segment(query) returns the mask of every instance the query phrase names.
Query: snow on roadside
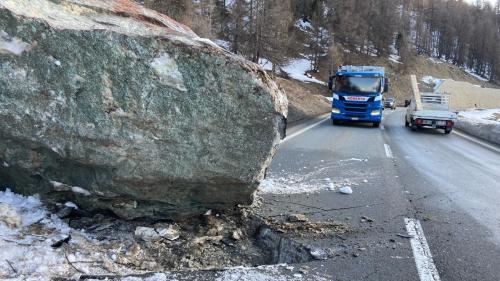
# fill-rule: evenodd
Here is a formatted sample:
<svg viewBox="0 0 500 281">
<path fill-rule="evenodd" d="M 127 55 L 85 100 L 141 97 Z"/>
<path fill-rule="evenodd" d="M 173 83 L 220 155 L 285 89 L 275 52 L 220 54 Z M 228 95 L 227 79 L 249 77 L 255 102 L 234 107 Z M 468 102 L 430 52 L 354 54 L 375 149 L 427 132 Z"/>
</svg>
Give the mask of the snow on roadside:
<svg viewBox="0 0 500 281">
<path fill-rule="evenodd" d="M 216 281 L 235 281 L 239 280 L 254 281 L 290 281 L 313 280 L 324 281 L 329 280 L 319 276 L 315 276 L 311 278 L 313 276 L 307 276 L 307 279 L 303 274 L 299 273 L 285 272 L 290 271 L 295 269 L 285 264 L 279 264 L 277 265 L 260 266 L 255 268 L 250 268 L 240 267 L 227 270 L 217 274 Z"/>
<path fill-rule="evenodd" d="M 494 124 L 500 125 L 500 108 L 498 109 L 472 109 L 460 112 L 458 113 L 459 118 L 467 119 L 468 120 L 475 123 Z"/>
<path fill-rule="evenodd" d="M 304 58 L 300 58 L 302 59 L 294 59 L 290 61 L 289 62 L 286 66 L 282 68 L 283 71 L 287 73 L 291 78 L 304 82 L 309 82 L 318 83 L 324 85 L 325 85 L 325 82 L 315 78 L 311 76 L 306 75 L 306 71 L 310 70 L 311 65 L 309 60 Z"/>
<path fill-rule="evenodd" d="M 37 197 L 33 196 L 26 197 L 13 193 L 8 189 L 0 194 L 0 251 L 1 255 L 0 266 L 0 279 L 5 278 L 13 278 L 13 280 L 50 280 L 53 274 L 58 275 L 68 275 L 68 265 L 65 264 L 65 258 L 60 249 L 55 249 L 50 246 L 66 235 L 70 233 L 70 228 L 55 215 L 50 215 Z"/>
<path fill-rule="evenodd" d="M 69 226 L 56 215 L 48 211 L 37 196 L 23 196 L 8 190 L 0 192 L 0 280 L 52 280 L 57 277 L 63 277 L 77 279 L 78 275 L 82 273 L 103 275 L 113 273 L 120 274 L 141 273 L 142 271 L 132 270 L 126 267 L 112 262 L 108 256 L 118 251 L 109 247 L 108 241 L 98 241 L 90 237 L 82 231 L 74 229 Z M 60 242 L 67 239 L 66 243 Z M 71 206 L 75 204 L 67 202 Z"/>
<path fill-rule="evenodd" d="M 288 194 L 311 193 L 316 193 L 324 191 L 335 191 L 344 186 L 359 186 L 358 182 L 362 182 L 366 177 L 365 173 L 352 172 L 352 177 L 348 179 L 343 177 L 335 178 L 324 177 L 327 172 L 332 169 L 332 166 L 325 166 L 323 167 L 315 167 L 314 171 L 308 172 L 304 171 L 299 173 L 281 171 L 283 172 L 269 172 L 266 178 L 261 183 L 258 190 L 259 193 L 268 194 Z M 364 158 L 351 158 L 336 161 L 336 165 L 340 168 L 346 169 L 358 167 L 362 163 L 368 162 L 368 159 Z"/>
<path fill-rule="evenodd" d="M 294 281 L 311 280 L 326 281 L 332 279 L 312 274 L 304 274 L 294 267 L 286 264 L 279 264 L 275 265 L 266 265 L 254 267 L 238 267 L 228 268 L 215 273 L 213 277 L 210 272 L 207 271 L 202 273 L 196 280 L 234 281 L 244 280 L 247 281 Z M 140 276 L 118 278 L 112 280 L 123 281 L 163 281 L 186 280 L 194 280 L 191 278 L 187 279 L 180 273 L 169 272 L 165 273 L 156 273 L 149 276 L 139 277 Z M 100 281 L 97 279 L 87 279 L 90 281 Z"/>
</svg>

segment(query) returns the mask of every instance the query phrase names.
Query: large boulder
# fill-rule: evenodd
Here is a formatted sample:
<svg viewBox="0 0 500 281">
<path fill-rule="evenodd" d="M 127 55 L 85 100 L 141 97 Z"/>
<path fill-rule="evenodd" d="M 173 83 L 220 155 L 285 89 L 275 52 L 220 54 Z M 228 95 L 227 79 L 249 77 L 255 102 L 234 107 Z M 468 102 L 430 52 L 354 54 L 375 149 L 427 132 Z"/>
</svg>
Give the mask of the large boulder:
<svg viewBox="0 0 500 281">
<path fill-rule="evenodd" d="M 254 193 L 284 134 L 287 110 L 287 98 L 264 71 L 256 65 L 227 52 L 205 39 L 200 38 L 188 28 L 160 14 L 127 0 L 0 0 L 0 186 L 26 194 L 38 193 L 50 201 L 74 201 L 82 207 L 93 210 L 110 210 L 127 219 L 145 216 L 168 217 L 198 214 L 210 208 L 221 209 L 252 202 Z"/>
</svg>

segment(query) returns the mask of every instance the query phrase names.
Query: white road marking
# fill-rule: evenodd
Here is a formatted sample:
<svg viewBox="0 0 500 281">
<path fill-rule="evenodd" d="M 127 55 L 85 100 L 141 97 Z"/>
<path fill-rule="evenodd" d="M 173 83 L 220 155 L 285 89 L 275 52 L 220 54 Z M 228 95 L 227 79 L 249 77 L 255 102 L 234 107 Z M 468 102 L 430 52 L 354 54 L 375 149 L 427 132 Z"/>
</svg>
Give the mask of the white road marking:
<svg viewBox="0 0 500 281">
<path fill-rule="evenodd" d="M 391 149 L 389 145 L 388 144 L 384 144 L 384 146 L 387 158 L 393 158 L 393 154 Z"/>
<path fill-rule="evenodd" d="M 330 119 L 330 117 L 328 117 L 311 125 L 288 136 L 283 140 L 280 142 L 283 143 L 311 129 L 326 121 Z"/>
<path fill-rule="evenodd" d="M 419 220 L 415 219 L 405 218 L 405 223 L 408 234 L 411 236 L 410 241 L 418 273 L 421 281 L 439 281 L 440 279 L 439 274 L 437 270 L 431 253 L 421 225 Z"/>
<path fill-rule="evenodd" d="M 453 131 L 451 132 L 461 137 L 471 141 L 482 146 L 497 152 L 500 153 L 500 149 L 478 139 L 474 137 L 462 133 L 455 131 Z"/>
</svg>

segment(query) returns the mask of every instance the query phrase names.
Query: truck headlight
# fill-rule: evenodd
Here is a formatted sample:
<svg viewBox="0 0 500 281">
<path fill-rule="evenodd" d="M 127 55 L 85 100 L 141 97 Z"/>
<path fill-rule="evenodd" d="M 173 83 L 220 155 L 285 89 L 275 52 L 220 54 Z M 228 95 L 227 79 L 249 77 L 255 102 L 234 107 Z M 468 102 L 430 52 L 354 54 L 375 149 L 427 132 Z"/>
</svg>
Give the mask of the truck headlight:
<svg viewBox="0 0 500 281">
<path fill-rule="evenodd" d="M 333 99 L 335 100 L 339 100 L 340 99 L 338 95 L 337 94 L 333 94 Z"/>
<path fill-rule="evenodd" d="M 339 112 L 341 111 L 337 108 L 332 108 L 332 113 L 337 114 L 341 113 Z"/>
<path fill-rule="evenodd" d="M 372 116 L 377 116 L 381 114 L 380 111 L 381 110 L 372 110 L 371 115 Z"/>
</svg>

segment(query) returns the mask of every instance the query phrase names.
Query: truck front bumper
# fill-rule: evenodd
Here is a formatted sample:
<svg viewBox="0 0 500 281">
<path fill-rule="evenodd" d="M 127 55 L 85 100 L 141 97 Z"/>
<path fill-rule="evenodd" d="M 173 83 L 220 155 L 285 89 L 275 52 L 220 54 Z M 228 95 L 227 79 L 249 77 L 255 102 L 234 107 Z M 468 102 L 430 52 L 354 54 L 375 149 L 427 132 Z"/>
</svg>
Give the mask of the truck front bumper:
<svg viewBox="0 0 500 281">
<path fill-rule="evenodd" d="M 342 121 L 363 122 L 381 122 L 382 118 L 382 114 L 374 116 L 373 116 L 369 114 L 361 114 L 341 113 L 333 113 L 332 111 L 331 115 L 331 119 L 334 120 Z"/>
</svg>

